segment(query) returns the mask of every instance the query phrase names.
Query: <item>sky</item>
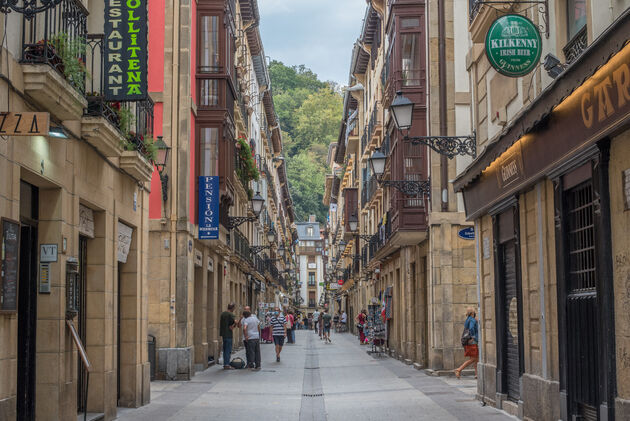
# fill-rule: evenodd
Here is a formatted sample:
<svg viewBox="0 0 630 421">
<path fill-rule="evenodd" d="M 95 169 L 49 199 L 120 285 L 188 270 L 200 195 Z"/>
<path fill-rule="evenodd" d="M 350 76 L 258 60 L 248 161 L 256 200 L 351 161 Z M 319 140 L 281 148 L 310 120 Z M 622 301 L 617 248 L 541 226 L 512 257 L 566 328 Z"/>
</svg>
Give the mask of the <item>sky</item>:
<svg viewBox="0 0 630 421">
<path fill-rule="evenodd" d="M 271 58 L 290 66 L 303 64 L 317 74 L 321 80 L 330 80 L 347 86 L 352 48 L 360 33 L 366 6 L 366 0 L 258 0 L 259 9 L 261 18 L 260 27 L 265 54 Z"/>
</svg>

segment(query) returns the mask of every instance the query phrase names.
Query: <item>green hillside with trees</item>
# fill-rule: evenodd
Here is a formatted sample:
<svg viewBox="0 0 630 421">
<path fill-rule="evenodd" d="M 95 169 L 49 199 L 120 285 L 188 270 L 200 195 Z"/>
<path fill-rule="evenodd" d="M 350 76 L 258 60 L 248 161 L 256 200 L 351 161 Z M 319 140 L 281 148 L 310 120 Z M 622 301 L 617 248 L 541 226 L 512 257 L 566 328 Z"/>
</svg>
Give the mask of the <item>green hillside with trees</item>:
<svg viewBox="0 0 630 421">
<path fill-rule="evenodd" d="M 303 65 L 289 67 L 275 60 L 270 63 L 269 68 L 273 91 L 275 108 L 283 130 L 284 154 L 287 166 L 287 173 L 290 185 L 297 219 L 304 222 L 310 214 L 316 215 L 318 221 L 325 223 L 328 209 L 322 204 L 327 168 L 326 160 L 329 144 L 337 140 L 342 111 L 342 97 L 336 84 L 320 81 L 315 73 Z"/>
</svg>

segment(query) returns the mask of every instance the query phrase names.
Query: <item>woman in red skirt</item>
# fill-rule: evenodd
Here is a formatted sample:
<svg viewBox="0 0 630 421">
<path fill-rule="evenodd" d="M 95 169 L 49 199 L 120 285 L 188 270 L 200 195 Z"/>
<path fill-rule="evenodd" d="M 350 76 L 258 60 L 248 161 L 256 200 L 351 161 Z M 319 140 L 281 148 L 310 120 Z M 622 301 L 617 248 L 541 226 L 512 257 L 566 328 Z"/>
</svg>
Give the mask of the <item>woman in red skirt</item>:
<svg viewBox="0 0 630 421">
<path fill-rule="evenodd" d="M 365 333 L 366 324 L 367 320 L 367 312 L 364 308 L 358 315 L 356 319 L 358 324 L 359 338 L 361 346 L 362 345 L 368 342 Z"/>
<path fill-rule="evenodd" d="M 460 367 L 454 370 L 455 376 L 460 379 L 461 371 L 469 365 L 474 364 L 475 378 L 477 378 L 477 363 L 479 358 L 478 345 L 478 323 L 476 319 L 476 314 L 473 308 L 468 308 L 467 313 L 467 318 L 465 323 L 465 327 L 468 331 L 470 336 L 468 343 L 464 345 L 465 352 L 465 356 L 469 357 L 469 359 L 463 363 Z"/>
</svg>

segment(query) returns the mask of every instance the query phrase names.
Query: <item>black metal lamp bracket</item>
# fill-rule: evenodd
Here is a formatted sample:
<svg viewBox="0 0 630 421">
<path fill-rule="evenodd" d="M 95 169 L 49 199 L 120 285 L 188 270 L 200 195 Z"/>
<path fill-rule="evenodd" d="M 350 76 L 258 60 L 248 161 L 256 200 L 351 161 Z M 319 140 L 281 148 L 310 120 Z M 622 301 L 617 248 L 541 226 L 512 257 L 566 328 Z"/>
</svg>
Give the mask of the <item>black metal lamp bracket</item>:
<svg viewBox="0 0 630 421">
<path fill-rule="evenodd" d="M 254 222 L 259 219 L 258 218 L 254 216 L 250 216 L 252 217 L 228 217 L 228 229 L 231 229 L 230 230 L 239 226 L 246 222 Z"/>
<path fill-rule="evenodd" d="M 422 144 L 429 147 L 438 153 L 447 156 L 450 160 L 457 155 L 467 155 L 472 157 L 476 157 L 476 134 L 474 130 L 472 135 L 464 136 L 427 136 L 411 137 L 406 135 L 404 139 L 414 145 Z"/>
<path fill-rule="evenodd" d="M 38 13 L 45 11 L 56 6 L 61 3 L 61 0 L 23 0 L 23 5 L 19 7 L 20 0 L 0 0 L 0 13 L 7 14 L 13 11 L 24 15 L 25 19 L 30 20 Z"/>
<path fill-rule="evenodd" d="M 407 180 L 378 180 L 380 185 L 384 187 L 393 187 L 405 195 L 410 196 L 417 196 L 415 197 L 425 196 L 430 197 L 430 180 L 419 181 Z"/>
<path fill-rule="evenodd" d="M 521 10 L 515 8 L 515 11 L 520 12 L 536 7 L 542 15 L 544 26 L 538 25 L 541 31 L 545 33 L 546 38 L 549 38 L 550 34 L 549 19 L 549 7 L 548 0 L 515 0 L 511 1 L 501 0 L 476 0 L 471 4 L 470 11 L 470 18 L 471 22 L 478 13 L 481 6 L 486 5 L 495 9 L 496 10 L 500 10 L 495 6 L 500 5 L 508 5 L 513 6 L 528 5 Z"/>
</svg>

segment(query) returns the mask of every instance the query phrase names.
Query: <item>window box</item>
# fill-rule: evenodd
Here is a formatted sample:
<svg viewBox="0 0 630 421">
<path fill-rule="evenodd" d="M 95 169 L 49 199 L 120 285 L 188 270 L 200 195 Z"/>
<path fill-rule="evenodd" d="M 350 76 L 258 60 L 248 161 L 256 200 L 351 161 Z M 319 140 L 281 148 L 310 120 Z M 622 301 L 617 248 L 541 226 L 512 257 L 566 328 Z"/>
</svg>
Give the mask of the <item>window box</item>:
<svg viewBox="0 0 630 421">
<path fill-rule="evenodd" d="M 147 182 L 150 181 L 153 171 L 153 164 L 138 151 L 134 150 L 132 151 L 124 151 L 120 159 L 120 168 L 126 171 L 138 180 Z"/>
<path fill-rule="evenodd" d="M 120 131 L 110 122 L 105 118 L 101 116 L 82 116 L 81 132 L 82 136 L 87 139 L 89 143 L 95 147 L 107 157 L 120 157 L 123 153 L 123 137 Z"/>
<path fill-rule="evenodd" d="M 47 64 L 22 64 L 23 75 L 24 79 L 24 91 L 28 95 L 39 105 L 59 120 L 79 120 L 84 110 L 87 106 L 87 102 L 83 95 L 68 83 L 64 77 L 55 69 Z"/>
</svg>

